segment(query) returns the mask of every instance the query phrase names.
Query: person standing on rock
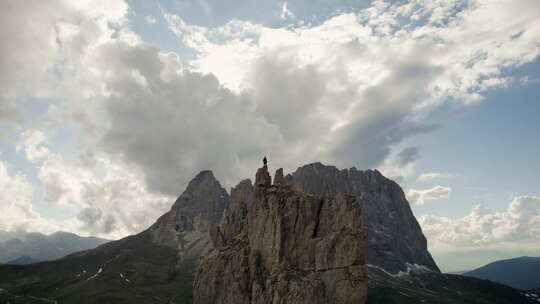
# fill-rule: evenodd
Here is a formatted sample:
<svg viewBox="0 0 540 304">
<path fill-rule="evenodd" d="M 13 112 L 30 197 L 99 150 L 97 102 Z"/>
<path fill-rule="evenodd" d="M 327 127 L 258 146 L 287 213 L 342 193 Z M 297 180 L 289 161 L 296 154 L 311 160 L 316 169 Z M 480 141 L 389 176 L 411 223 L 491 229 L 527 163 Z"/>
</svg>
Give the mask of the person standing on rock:
<svg viewBox="0 0 540 304">
<path fill-rule="evenodd" d="M 267 166 L 265 165 L 267 165 L 267 160 L 266 155 L 263 159 L 263 165 Z"/>
</svg>

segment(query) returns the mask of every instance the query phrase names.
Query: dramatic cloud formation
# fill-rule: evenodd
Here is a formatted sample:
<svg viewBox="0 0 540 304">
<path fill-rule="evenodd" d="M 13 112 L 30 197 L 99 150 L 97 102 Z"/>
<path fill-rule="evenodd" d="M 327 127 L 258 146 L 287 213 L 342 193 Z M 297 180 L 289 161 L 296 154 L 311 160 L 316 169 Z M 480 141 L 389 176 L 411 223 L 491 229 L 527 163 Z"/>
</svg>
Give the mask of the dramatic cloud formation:
<svg viewBox="0 0 540 304">
<path fill-rule="evenodd" d="M 24 175 L 18 174 L 14 176 L 10 176 L 5 163 L 0 161 L 0 185 L 3 190 L 0 195 L 0 199 L 2 202 L 2 210 L 0 224 L 0 230 L 13 230 L 25 225 L 29 221 L 35 220 L 40 218 L 38 214 L 33 209 L 31 202 L 31 195 L 33 191 L 33 188 Z"/>
<path fill-rule="evenodd" d="M 15 104 L 16 96 L 30 92 L 34 97 L 50 97 L 59 86 L 57 75 L 69 72 L 62 67 L 66 55 L 74 55 L 75 48 L 84 48 L 88 46 L 88 42 L 102 31 L 107 31 L 108 25 L 116 25 L 122 23 L 127 12 L 127 4 L 122 1 L 91 0 L 71 1 L 63 1 L 59 0 L 43 2 L 38 0 L 20 1 L 9 0 L 0 2 L 0 39 L 2 43 L 0 47 L 0 121 L 19 121 L 23 120 L 23 114 Z M 65 45 L 64 40 L 69 36 L 76 38 L 76 45 Z"/>
<path fill-rule="evenodd" d="M 8 171 L 8 167 L 5 162 L 0 161 L 0 186 L 3 190 L 0 194 L 0 200 L 2 208 L 2 212 L 0 212 L 0 230 L 7 231 L 25 230 L 28 231 L 38 231 L 44 233 L 52 233 L 59 229 L 72 230 L 75 224 L 73 220 L 57 221 L 44 218 L 36 211 L 32 204 L 32 196 L 34 192 L 34 188 L 25 175 L 20 173 L 10 174 Z"/>
<path fill-rule="evenodd" d="M 540 244 L 540 197 L 532 196 L 519 196 L 514 198 L 505 210 L 501 212 L 495 212 L 482 205 L 475 206 L 469 215 L 458 219 L 428 215 L 422 217 L 420 221 L 424 231 L 429 237 L 434 247 L 444 244 L 457 247 L 478 246 L 496 244 L 503 244 L 504 242 L 519 243 L 523 242 L 536 245 Z"/>
<path fill-rule="evenodd" d="M 441 186 L 437 185 L 429 189 L 421 190 L 413 189 L 409 189 L 406 194 L 408 201 L 412 204 L 417 204 L 421 205 L 430 200 L 435 200 L 448 197 L 452 191 L 452 188 L 448 187 Z"/>
<path fill-rule="evenodd" d="M 171 201 L 175 198 L 154 194 L 149 192 L 140 173 L 135 169 L 123 167 L 121 162 L 112 162 L 107 158 L 89 154 L 77 159 L 70 159 L 62 155 L 51 152 L 51 147 L 46 143 L 44 134 L 37 130 L 28 130 L 22 133 L 17 148 L 25 152 L 29 160 L 33 162 L 38 170 L 38 177 L 43 186 L 44 192 L 44 198 L 49 204 L 64 206 L 76 206 L 81 210 L 77 218 L 71 221 L 69 230 L 83 234 L 118 237 L 146 228 L 170 207 Z M 40 224 L 27 219 L 27 228 L 38 230 Z M 26 187 L 20 186 L 20 192 L 28 194 L 32 192 Z M 19 199 L 27 203 L 26 207 L 31 206 L 29 199 Z M 20 185 L 23 177 L 17 176 L 16 179 Z M 51 221 L 49 225 L 55 224 Z"/>
<path fill-rule="evenodd" d="M 486 256 L 486 252 L 499 255 L 501 259 L 534 253 L 540 251 L 540 197 L 534 196 L 518 196 L 513 199 L 505 210 L 499 212 L 493 211 L 483 205 L 478 205 L 466 216 L 455 219 L 439 216 L 425 215 L 419 221 L 425 234 L 429 240 L 429 248 L 434 254 L 443 256 L 449 253 L 464 253 L 468 255 L 478 255 L 479 257 L 471 263 L 470 267 L 478 267 L 480 262 L 485 263 L 490 260 Z M 447 255 L 442 261 L 446 266 L 451 265 L 452 262 Z M 454 260 L 460 255 L 454 255 Z"/>
<path fill-rule="evenodd" d="M 409 176 L 419 155 L 418 147 L 398 148 L 403 141 L 417 134 L 436 131 L 441 126 L 425 123 L 432 110 L 444 104 L 448 108 L 481 102 L 484 90 L 505 85 L 511 80 L 503 73 L 535 59 L 540 52 L 539 1 L 416 1 L 394 4 L 375 0 L 371 7 L 354 13 L 339 13 L 315 25 L 302 23 L 280 28 L 235 19 L 215 29 L 189 24 L 178 15 L 163 13 L 171 29 L 196 55 L 191 61 L 142 40 L 127 23 L 128 5 L 123 1 L 10 1 L 1 3 L 0 90 L 0 121 L 18 122 L 16 148 L 36 170 L 47 203 L 57 206 L 73 206 L 79 213 L 70 225 L 74 231 L 114 237 L 140 231 L 167 209 L 189 180 L 200 170 L 212 169 L 224 185 L 230 186 L 251 175 L 264 155 L 269 155 L 271 164 L 282 166 L 288 171 L 308 162 L 323 160 L 341 167 L 381 168 L 397 177 Z M 26 114 L 17 99 L 27 95 L 54 100 L 37 120 L 23 123 Z M 5 174 L 5 182 L 19 189 L 18 206 L 31 207 L 32 188 L 22 176 Z M 439 186 L 432 189 L 408 191 L 412 202 L 419 203 L 447 195 L 452 189 Z M 56 130 L 73 130 L 75 152 L 64 153 L 52 142 Z M 295 19 L 286 2 L 281 5 L 282 18 Z M 205 0 L 201 4 L 209 16 L 213 12 Z"/>
<path fill-rule="evenodd" d="M 391 155 L 392 147 L 406 138 L 418 133 L 436 130 L 436 126 L 425 126 L 420 119 L 428 114 L 430 109 L 443 103 L 472 105 L 482 100 L 482 92 L 489 88 L 504 86 L 509 80 L 502 71 L 533 60 L 540 53 L 537 43 L 540 32 L 530 27 L 539 23 L 536 12 L 518 13 L 525 6 L 539 6 L 529 1 L 503 1 L 495 3 L 487 1 L 460 1 L 442 2 L 420 1 L 392 4 L 382 1 L 374 1 L 373 6 L 357 13 L 340 14 L 316 26 L 300 26 L 276 29 L 249 22 L 234 20 L 218 28 L 208 28 L 187 24 L 180 16 L 166 15 L 170 27 L 186 45 L 191 47 L 200 54 L 191 64 L 196 70 L 216 75 L 220 82 L 235 92 L 250 92 L 255 112 L 280 129 L 285 147 L 293 146 L 305 160 L 327 159 L 341 166 L 378 167 Z M 484 30 L 497 27 L 497 31 Z"/>
</svg>

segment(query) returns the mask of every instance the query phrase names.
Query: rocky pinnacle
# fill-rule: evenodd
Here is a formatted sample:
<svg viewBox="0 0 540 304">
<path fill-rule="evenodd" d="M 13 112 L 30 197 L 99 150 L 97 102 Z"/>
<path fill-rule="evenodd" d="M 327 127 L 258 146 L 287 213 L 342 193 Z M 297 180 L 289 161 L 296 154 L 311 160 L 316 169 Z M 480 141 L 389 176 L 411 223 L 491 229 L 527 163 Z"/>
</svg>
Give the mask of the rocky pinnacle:
<svg viewBox="0 0 540 304">
<path fill-rule="evenodd" d="M 217 225 L 212 225 L 210 233 L 213 248 L 201 261 L 193 286 L 194 304 L 219 303 L 353 303 L 357 304 L 365 302 L 367 291 L 367 276 L 365 263 L 366 239 L 359 207 L 354 196 L 343 194 L 338 194 L 331 196 L 311 196 L 294 190 L 284 183 L 282 171 L 278 170 L 272 186 L 269 170 L 265 166 L 257 170 L 253 201 L 249 207 L 243 201 Z"/>
</svg>

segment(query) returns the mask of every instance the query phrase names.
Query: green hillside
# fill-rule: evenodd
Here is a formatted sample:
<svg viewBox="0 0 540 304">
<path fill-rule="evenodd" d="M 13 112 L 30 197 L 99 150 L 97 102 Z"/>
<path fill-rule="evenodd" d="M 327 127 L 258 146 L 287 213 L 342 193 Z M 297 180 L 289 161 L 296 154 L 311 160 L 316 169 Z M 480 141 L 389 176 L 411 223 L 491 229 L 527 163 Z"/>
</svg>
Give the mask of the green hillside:
<svg viewBox="0 0 540 304">
<path fill-rule="evenodd" d="M 185 261 L 178 263 L 174 249 L 152 244 L 146 234 L 140 234 L 116 242 L 112 242 L 101 246 L 96 249 L 74 254 L 60 260 L 29 265 L 6 265 L 0 266 L 0 288 L 7 290 L 1 295 L 5 298 L 19 296 L 32 296 L 38 304 L 41 298 L 55 300 L 61 303 L 192 303 L 191 286 L 193 278 L 194 261 Z"/>
</svg>

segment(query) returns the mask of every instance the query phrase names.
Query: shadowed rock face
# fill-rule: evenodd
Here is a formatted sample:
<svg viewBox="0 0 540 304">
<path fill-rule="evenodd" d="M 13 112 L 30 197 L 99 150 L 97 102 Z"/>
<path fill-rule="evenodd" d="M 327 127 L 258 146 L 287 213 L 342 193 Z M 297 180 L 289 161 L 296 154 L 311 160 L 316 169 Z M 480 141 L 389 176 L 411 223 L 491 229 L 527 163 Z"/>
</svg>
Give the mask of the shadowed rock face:
<svg viewBox="0 0 540 304">
<path fill-rule="evenodd" d="M 239 183 L 236 187 L 231 188 L 231 193 L 230 197 L 231 197 L 230 201 L 231 201 L 229 210 L 235 210 L 239 204 L 243 202 L 249 207 L 253 200 L 253 193 L 254 189 L 250 179 L 245 179 Z"/>
<path fill-rule="evenodd" d="M 286 183 L 298 191 L 314 195 L 334 195 L 338 193 L 345 193 L 355 196 L 361 208 L 368 239 L 367 260 L 369 264 L 382 268 L 391 273 L 408 270 L 408 265 L 415 264 L 422 265 L 436 272 L 440 271 L 427 249 L 427 242 L 413 214 L 402 190 L 398 184 L 391 180 L 386 178 L 378 170 L 370 170 L 362 171 L 355 168 L 340 170 L 333 166 L 326 166 L 320 163 L 314 163 L 299 168 L 293 173 L 286 176 Z"/>
<path fill-rule="evenodd" d="M 253 204 L 248 208 L 245 202 L 241 202 L 236 209 L 224 218 L 220 225 L 211 227 L 210 234 L 214 248 L 202 260 L 194 282 L 194 303 L 364 303 L 367 292 L 367 278 L 365 264 L 365 234 L 362 227 L 362 219 L 356 199 L 352 196 L 343 194 L 324 197 L 309 196 L 295 191 L 278 181 L 277 185 L 271 186 L 271 179 L 266 166 L 257 171 Z"/>
<path fill-rule="evenodd" d="M 219 221 L 229 206 L 229 196 L 216 179 L 211 171 L 202 171 L 190 182 L 186 189 L 173 205 L 170 211 L 161 216 L 147 231 L 150 235 L 153 242 L 159 245 L 164 245 L 178 250 L 179 262 L 184 258 L 190 258 L 195 259 L 206 254 L 211 247 L 210 241 L 208 237 L 208 232 L 211 225 Z"/>
</svg>

